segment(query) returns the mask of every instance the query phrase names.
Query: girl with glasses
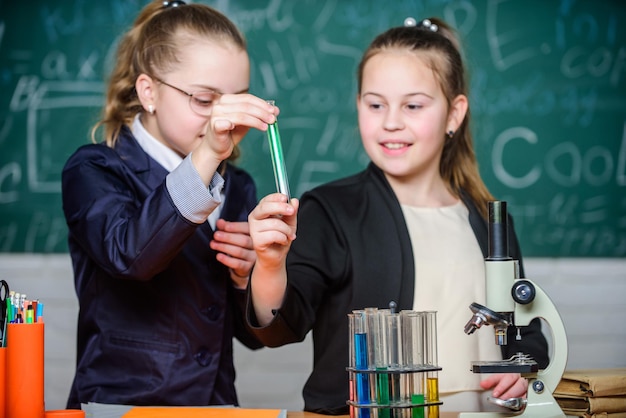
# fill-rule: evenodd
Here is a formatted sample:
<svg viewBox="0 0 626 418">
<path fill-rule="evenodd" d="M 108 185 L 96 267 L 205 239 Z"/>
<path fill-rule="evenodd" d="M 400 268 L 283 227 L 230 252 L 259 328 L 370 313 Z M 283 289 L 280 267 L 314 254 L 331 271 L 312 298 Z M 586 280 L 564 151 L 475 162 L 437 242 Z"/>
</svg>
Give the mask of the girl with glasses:
<svg viewBox="0 0 626 418">
<path fill-rule="evenodd" d="M 242 309 L 248 277 L 255 258 L 246 220 L 257 200 L 255 184 L 249 174 L 231 164 L 241 140 L 251 127 L 263 131 L 276 120 L 278 109 L 249 93 L 250 64 L 244 37 L 227 17 L 206 5 L 157 0 L 146 5 L 119 44 L 115 66 L 110 77 L 102 119 L 95 126 L 91 136 L 103 133 L 103 141 L 81 147 L 68 159 L 63 171 L 63 207 L 69 230 L 69 248 L 73 264 L 79 307 L 76 372 L 67 406 L 78 409 L 83 402 L 142 405 L 237 405 L 232 340 L 234 336 L 251 349 L 260 347 L 258 341 L 245 331 Z"/>
</svg>

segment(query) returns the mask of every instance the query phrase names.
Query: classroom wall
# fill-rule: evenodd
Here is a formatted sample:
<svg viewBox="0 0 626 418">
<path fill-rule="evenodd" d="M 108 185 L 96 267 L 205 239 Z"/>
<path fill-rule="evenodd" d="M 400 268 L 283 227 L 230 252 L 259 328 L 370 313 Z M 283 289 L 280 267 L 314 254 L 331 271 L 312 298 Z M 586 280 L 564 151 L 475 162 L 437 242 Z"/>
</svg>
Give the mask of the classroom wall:
<svg viewBox="0 0 626 418">
<path fill-rule="evenodd" d="M 525 260 L 526 276 L 542 288 L 550 297 L 559 311 L 564 323 L 568 338 L 568 369 L 626 367 L 626 304 L 623 299 L 626 294 L 626 259 L 580 259 L 530 258 Z M 45 302 L 45 396 L 47 409 L 56 409 L 64 407 L 74 371 L 76 322 L 78 307 L 74 289 L 69 255 L 17 254 L 0 254 L 0 278 L 7 280 L 14 289 Z M 237 378 L 236 382 L 242 407 L 302 409 L 301 390 L 311 366 L 312 353 L 310 337 L 305 342 L 280 348 L 251 351 L 238 343 L 235 348 Z M 488 328 L 476 332 L 492 332 Z"/>
</svg>

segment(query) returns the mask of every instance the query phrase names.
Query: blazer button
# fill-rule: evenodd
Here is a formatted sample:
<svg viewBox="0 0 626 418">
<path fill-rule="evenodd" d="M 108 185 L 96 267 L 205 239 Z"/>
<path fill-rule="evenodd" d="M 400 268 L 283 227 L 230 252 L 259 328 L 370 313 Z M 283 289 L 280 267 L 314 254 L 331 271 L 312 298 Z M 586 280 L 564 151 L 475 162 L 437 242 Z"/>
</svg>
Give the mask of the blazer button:
<svg viewBox="0 0 626 418">
<path fill-rule="evenodd" d="M 212 321 L 216 321 L 220 316 L 220 311 L 218 306 L 216 305 L 209 305 L 205 310 L 205 314 L 208 319 Z"/>
<path fill-rule="evenodd" d="M 194 358 L 198 363 L 199 364 L 204 367 L 208 366 L 211 362 L 211 358 L 212 358 L 211 354 L 206 347 L 201 347 L 199 351 L 194 355 Z"/>
</svg>

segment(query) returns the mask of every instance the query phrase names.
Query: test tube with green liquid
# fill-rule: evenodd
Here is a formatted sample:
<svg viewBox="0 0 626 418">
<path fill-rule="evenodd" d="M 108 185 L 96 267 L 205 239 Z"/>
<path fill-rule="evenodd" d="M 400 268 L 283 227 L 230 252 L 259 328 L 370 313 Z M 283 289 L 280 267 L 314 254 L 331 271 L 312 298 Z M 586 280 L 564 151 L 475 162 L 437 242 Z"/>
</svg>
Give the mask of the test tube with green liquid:
<svg viewBox="0 0 626 418">
<path fill-rule="evenodd" d="M 416 369 L 424 366 L 424 322 L 422 313 L 414 310 L 405 310 L 400 313 L 401 317 L 402 331 L 402 348 L 403 364 L 410 369 Z M 423 378 L 421 374 L 417 373 L 404 374 L 403 396 L 403 400 L 408 403 L 416 406 L 411 409 L 409 416 L 412 418 L 425 418 L 425 411 L 424 406 L 425 400 Z"/>
<path fill-rule="evenodd" d="M 276 187 L 278 192 L 286 195 L 289 201 L 291 198 L 288 181 L 286 166 L 283 153 L 279 130 L 277 121 L 268 126 L 267 134 L 268 136 L 270 151 L 275 179 Z M 272 100 L 267 100 L 267 103 L 274 105 L 276 101 Z"/>
<path fill-rule="evenodd" d="M 389 345 L 388 334 L 386 330 L 387 324 L 387 317 L 391 314 L 389 310 L 382 309 L 376 311 L 373 317 L 373 323 L 375 328 L 373 337 L 374 341 L 374 349 L 375 369 L 380 373 L 377 373 L 376 401 L 379 406 L 390 406 L 390 389 L 388 369 L 389 349 Z M 389 408 L 381 408 L 378 412 L 378 418 L 391 418 L 391 412 Z"/>
</svg>

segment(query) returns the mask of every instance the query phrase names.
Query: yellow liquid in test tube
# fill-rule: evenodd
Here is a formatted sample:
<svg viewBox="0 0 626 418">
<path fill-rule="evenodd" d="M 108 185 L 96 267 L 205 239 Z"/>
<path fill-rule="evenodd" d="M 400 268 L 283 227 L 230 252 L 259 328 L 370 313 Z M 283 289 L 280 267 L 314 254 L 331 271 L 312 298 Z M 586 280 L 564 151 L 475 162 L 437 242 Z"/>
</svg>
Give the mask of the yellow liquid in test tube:
<svg viewBox="0 0 626 418">
<path fill-rule="evenodd" d="M 426 395 L 427 399 L 427 402 L 439 402 L 438 381 L 438 377 L 427 377 L 427 391 Z M 439 405 L 433 406 L 428 406 L 428 418 L 439 418 Z"/>
</svg>

